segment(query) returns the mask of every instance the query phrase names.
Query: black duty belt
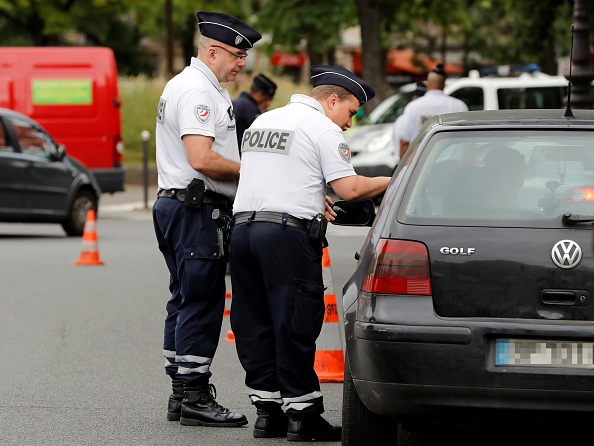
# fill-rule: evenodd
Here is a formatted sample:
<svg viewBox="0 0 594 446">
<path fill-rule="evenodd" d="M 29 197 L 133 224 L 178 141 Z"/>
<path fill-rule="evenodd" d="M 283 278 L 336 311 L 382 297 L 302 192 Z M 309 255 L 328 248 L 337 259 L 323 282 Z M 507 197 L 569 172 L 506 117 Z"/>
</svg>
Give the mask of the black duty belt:
<svg viewBox="0 0 594 446">
<path fill-rule="evenodd" d="M 204 195 L 203 203 L 210 204 L 216 206 L 222 207 L 228 210 L 229 202 L 227 197 L 223 195 L 209 190 L 205 190 Z M 183 203 L 185 199 L 186 189 L 158 189 L 157 197 L 171 198 L 175 198 L 179 201 Z"/>
<path fill-rule="evenodd" d="M 275 223 L 307 231 L 310 220 L 300 219 L 292 216 L 286 213 L 263 211 L 249 211 L 245 212 L 239 212 L 233 215 L 233 226 L 240 224 L 254 222 L 266 222 Z"/>
</svg>

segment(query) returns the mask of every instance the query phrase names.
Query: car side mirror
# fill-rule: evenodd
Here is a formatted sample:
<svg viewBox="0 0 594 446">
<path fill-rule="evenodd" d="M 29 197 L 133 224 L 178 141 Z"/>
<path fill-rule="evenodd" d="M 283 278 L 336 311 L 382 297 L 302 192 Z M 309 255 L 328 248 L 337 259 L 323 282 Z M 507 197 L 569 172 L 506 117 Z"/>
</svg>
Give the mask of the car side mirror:
<svg viewBox="0 0 594 446">
<path fill-rule="evenodd" d="M 337 225 L 350 226 L 372 226 L 376 214 L 375 209 L 375 205 L 372 200 L 356 201 L 349 201 L 339 200 L 334 203 L 333 209 L 337 214 L 336 219 L 330 223 Z"/>
</svg>

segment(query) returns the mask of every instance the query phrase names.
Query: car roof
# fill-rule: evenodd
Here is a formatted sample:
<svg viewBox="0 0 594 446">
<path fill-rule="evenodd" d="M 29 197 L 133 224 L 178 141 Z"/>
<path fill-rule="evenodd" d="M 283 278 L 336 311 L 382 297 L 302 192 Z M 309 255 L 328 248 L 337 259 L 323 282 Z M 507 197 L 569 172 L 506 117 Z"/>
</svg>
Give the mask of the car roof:
<svg viewBox="0 0 594 446">
<path fill-rule="evenodd" d="M 485 110 L 455 113 L 443 114 L 437 117 L 439 124 L 450 126 L 531 126 L 557 126 L 555 127 L 579 126 L 594 127 L 594 110 L 571 110 L 573 116 L 565 117 L 565 110 L 561 109 L 511 109 L 507 110 Z"/>
<path fill-rule="evenodd" d="M 543 87 L 568 86 L 568 80 L 562 76 L 553 76 L 541 74 L 539 75 L 524 74 L 517 77 L 468 77 L 449 79 L 444 90 L 446 93 L 455 87 L 456 89 L 462 86 L 483 86 L 489 88 L 505 88 L 528 87 L 536 88 Z"/>
<path fill-rule="evenodd" d="M 25 119 L 32 122 L 36 122 L 27 116 L 19 112 L 9 109 L 0 107 L 0 114 L 9 116 L 18 117 L 22 119 Z"/>
</svg>

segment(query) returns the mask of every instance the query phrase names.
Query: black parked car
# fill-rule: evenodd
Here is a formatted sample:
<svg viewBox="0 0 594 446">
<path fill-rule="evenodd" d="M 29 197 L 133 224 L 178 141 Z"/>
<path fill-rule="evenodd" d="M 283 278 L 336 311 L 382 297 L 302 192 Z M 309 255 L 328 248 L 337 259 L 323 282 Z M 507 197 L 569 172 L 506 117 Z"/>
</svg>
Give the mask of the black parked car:
<svg viewBox="0 0 594 446">
<path fill-rule="evenodd" d="M 395 444 L 397 426 L 464 420 L 478 423 L 495 418 L 574 420 L 557 426 L 571 426 L 580 415 L 594 414 L 594 110 L 573 110 L 574 117 L 563 117 L 564 110 L 509 110 L 469 112 L 432 117 L 425 125 L 396 170 L 365 243 L 358 255 L 356 270 L 343 289 L 344 324 L 346 344 L 343 419 L 343 445 Z M 347 224 L 349 211 L 339 213 L 337 224 Z"/>
<path fill-rule="evenodd" d="M 19 113 L 5 109 L 0 109 L 0 222 L 19 222 L 60 223 L 69 236 L 79 236 L 83 233 L 87 210 L 92 209 L 97 210 L 100 189 L 93 175 L 78 161 L 67 156 L 64 147 L 56 143 L 53 139 L 38 123 Z"/>
</svg>

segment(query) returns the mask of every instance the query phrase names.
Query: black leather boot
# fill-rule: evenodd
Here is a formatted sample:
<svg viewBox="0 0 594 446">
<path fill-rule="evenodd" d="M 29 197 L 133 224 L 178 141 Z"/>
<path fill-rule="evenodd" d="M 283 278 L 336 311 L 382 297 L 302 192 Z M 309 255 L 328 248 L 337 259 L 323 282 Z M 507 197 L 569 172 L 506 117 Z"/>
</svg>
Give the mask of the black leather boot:
<svg viewBox="0 0 594 446">
<path fill-rule="evenodd" d="M 338 426 L 333 426 L 318 414 L 317 416 L 312 416 L 300 418 L 290 418 L 288 423 L 287 434 L 287 441 L 341 441 L 342 428 Z"/>
<path fill-rule="evenodd" d="M 180 423 L 183 425 L 189 425 L 194 426 L 199 425 L 206 426 L 237 427 L 242 426 L 248 423 L 247 419 L 244 415 L 231 412 L 226 408 L 216 402 L 216 388 L 211 384 L 200 384 L 196 385 L 184 385 L 184 398 L 181 404 L 181 412 Z"/>
<path fill-rule="evenodd" d="M 179 380 L 175 379 L 172 379 L 172 393 L 169 398 L 168 407 L 167 419 L 170 421 L 180 421 L 181 403 L 184 397 L 183 383 Z"/>
<path fill-rule="evenodd" d="M 288 419 L 285 415 L 282 409 L 279 407 L 266 410 L 261 408 L 257 408 L 257 414 L 258 416 L 255 422 L 253 432 L 253 436 L 257 438 L 265 438 L 286 437 L 287 433 Z"/>
</svg>

